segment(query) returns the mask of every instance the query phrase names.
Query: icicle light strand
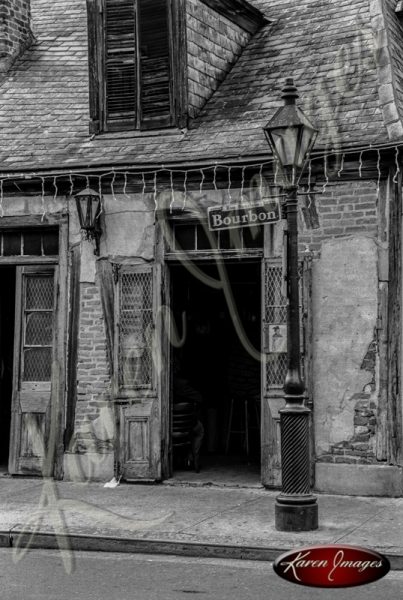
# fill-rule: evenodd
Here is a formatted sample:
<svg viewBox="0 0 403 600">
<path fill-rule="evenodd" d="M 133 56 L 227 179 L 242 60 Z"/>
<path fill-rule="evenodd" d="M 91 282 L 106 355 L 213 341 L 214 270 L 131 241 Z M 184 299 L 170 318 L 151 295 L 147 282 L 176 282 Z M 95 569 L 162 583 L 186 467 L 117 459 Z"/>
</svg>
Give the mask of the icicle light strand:
<svg viewBox="0 0 403 600">
<path fill-rule="evenodd" d="M 53 180 L 54 192 L 53 201 L 55 202 L 57 198 L 58 194 L 58 190 L 57 181 L 56 175 Z"/>
<path fill-rule="evenodd" d="M 111 192 L 113 200 L 116 201 L 115 191 L 114 188 L 116 176 L 116 173 L 113 169 L 113 176 L 111 182 Z"/>
<path fill-rule="evenodd" d="M 327 155 L 325 155 L 324 158 L 324 171 L 325 181 L 323 185 L 322 192 L 323 193 L 324 193 L 329 182 L 329 179 L 327 171 Z"/>
<path fill-rule="evenodd" d="M 186 206 L 187 198 L 187 181 L 188 173 L 186 170 L 184 177 L 183 190 L 184 188 L 183 197 L 183 201 L 182 210 L 185 210 Z"/>
<path fill-rule="evenodd" d="M 381 171 L 380 167 L 381 159 L 381 154 L 379 148 L 377 151 L 377 175 L 378 173 L 377 182 L 377 198 L 379 198 L 380 188 Z"/>
<path fill-rule="evenodd" d="M 170 171 L 170 186 L 171 196 L 170 209 L 170 213 L 172 213 L 175 199 L 174 190 L 173 173 L 174 172 Z"/>
<path fill-rule="evenodd" d="M 398 176 L 400 172 L 400 168 L 398 160 L 399 158 L 399 149 L 396 145 L 395 152 L 395 159 L 396 169 L 395 174 L 393 178 L 393 182 L 396 183 L 398 182 Z"/>
<path fill-rule="evenodd" d="M 204 171 L 205 170 L 201 169 L 201 179 L 199 191 L 201 196 L 203 192 L 203 184 L 204 186 L 205 176 Z"/>
<path fill-rule="evenodd" d="M 363 161 L 362 157 L 363 153 L 363 151 L 361 151 L 359 157 L 359 177 L 362 178 L 362 173 Z"/>
<path fill-rule="evenodd" d="M 231 204 L 232 202 L 231 187 L 232 183 L 231 178 L 231 166 L 229 166 L 228 169 L 228 204 Z"/>
<path fill-rule="evenodd" d="M 344 165 L 345 155 L 343 152 L 341 159 L 340 167 L 338 171 L 337 175 L 340 179 L 341 176 L 342 171 L 343 173 Z"/>
<path fill-rule="evenodd" d="M 43 177 L 41 177 L 41 196 L 42 212 L 41 221 L 42 223 L 44 219 L 46 214 L 45 201 L 45 178 Z"/>
</svg>

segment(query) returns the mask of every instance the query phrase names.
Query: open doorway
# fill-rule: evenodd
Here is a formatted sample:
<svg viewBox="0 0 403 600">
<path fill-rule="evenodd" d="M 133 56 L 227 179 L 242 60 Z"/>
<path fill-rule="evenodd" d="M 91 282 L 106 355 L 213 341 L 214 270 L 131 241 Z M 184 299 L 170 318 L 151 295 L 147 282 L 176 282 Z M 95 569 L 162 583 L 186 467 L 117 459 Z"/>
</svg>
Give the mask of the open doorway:
<svg viewBox="0 0 403 600">
<path fill-rule="evenodd" d="M 15 312 L 15 295 L 16 273 L 15 267 L 0 267 L 0 472 L 7 472 L 8 466 L 10 436 L 11 410 L 13 375 L 14 330 Z"/>
<path fill-rule="evenodd" d="M 199 280 L 192 272 L 182 265 L 174 264 L 171 268 L 172 307 L 179 334 L 182 334 L 182 314 L 185 322 L 185 338 L 183 346 L 172 350 L 172 375 L 173 466 L 174 476 L 189 480 L 193 478 L 198 465 L 193 464 L 194 455 L 200 445 L 200 473 L 196 478 L 208 481 L 223 480 L 244 483 L 245 479 L 258 482 L 260 477 L 260 421 L 261 377 L 260 372 L 261 314 L 261 266 L 259 261 L 238 261 L 224 264 L 232 293 L 235 309 L 231 309 L 222 289 L 216 289 Z M 195 421 L 202 424 L 195 431 L 193 449 L 183 448 L 175 442 L 176 408 L 178 404 L 184 406 L 189 399 L 195 403 Z M 201 262 L 196 265 L 207 275 L 219 280 L 216 264 Z M 245 333 L 244 344 L 234 325 L 234 310 L 238 312 Z M 245 344 L 254 348 L 254 356 L 245 348 Z"/>
</svg>

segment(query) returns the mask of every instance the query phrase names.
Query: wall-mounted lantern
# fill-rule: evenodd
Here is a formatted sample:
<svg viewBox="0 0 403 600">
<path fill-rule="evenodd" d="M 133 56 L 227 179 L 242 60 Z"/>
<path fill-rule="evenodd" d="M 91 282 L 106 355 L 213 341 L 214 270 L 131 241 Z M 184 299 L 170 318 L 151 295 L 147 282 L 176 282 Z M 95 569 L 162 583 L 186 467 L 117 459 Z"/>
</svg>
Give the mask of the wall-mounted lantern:
<svg viewBox="0 0 403 600">
<path fill-rule="evenodd" d="M 102 233 L 100 225 L 101 203 L 101 199 L 99 194 L 90 188 L 86 188 L 86 189 L 78 193 L 75 197 L 78 215 L 81 229 L 85 232 L 86 239 L 93 240 L 95 241 L 95 247 L 94 254 L 99 256 L 99 241 L 101 233 Z"/>
</svg>

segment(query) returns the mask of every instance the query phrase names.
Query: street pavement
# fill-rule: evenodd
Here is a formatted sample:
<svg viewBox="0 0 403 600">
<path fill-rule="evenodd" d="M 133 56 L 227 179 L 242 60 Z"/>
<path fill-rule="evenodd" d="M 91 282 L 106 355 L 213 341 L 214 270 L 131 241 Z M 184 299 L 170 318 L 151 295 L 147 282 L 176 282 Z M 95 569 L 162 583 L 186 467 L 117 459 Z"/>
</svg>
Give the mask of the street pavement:
<svg viewBox="0 0 403 600">
<path fill-rule="evenodd" d="M 135 555 L 118 553 L 80 552 L 75 553 L 75 560 L 71 570 L 67 571 L 61 555 L 57 550 L 31 550 L 20 561 L 16 561 L 12 549 L 0 549 L 1 573 L 1 600 L 193 600 L 318 600 L 380 600 L 396 600 L 401 597 L 403 586 L 403 572 L 391 571 L 382 579 L 368 585 L 343 589 L 329 589 L 305 587 L 282 580 L 274 573 L 271 563 L 260 561 L 162 556 Z"/>
<path fill-rule="evenodd" d="M 319 513 L 319 530 L 296 533 L 277 532 L 274 526 L 274 509 L 277 492 L 259 488 L 175 485 L 134 485 L 124 484 L 112 489 L 103 487 L 103 483 L 77 483 L 29 478 L 13 478 L 2 476 L 0 480 L 0 546 L 11 546 L 22 552 L 27 548 L 44 548 L 173 554 L 187 556 L 273 560 L 283 551 L 308 545 L 338 543 L 362 546 L 375 549 L 389 557 L 393 569 L 403 569 L 403 498 L 362 497 L 318 495 Z"/>
</svg>

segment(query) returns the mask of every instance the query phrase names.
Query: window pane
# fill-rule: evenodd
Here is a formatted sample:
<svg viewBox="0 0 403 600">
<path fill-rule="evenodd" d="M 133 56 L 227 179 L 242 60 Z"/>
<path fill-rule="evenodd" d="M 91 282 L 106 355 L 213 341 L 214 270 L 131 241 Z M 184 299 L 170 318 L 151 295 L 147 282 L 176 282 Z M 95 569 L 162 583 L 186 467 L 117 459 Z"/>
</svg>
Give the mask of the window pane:
<svg viewBox="0 0 403 600">
<path fill-rule="evenodd" d="M 49 276 L 26 276 L 26 309 L 52 309 L 54 300 L 53 297 L 54 286 L 53 279 L 53 274 Z"/>
<path fill-rule="evenodd" d="M 123 273 L 120 282 L 120 315 L 119 338 L 119 377 L 120 385 L 132 387 L 150 385 L 152 380 L 151 330 L 153 322 L 152 281 L 152 272 L 143 273 Z"/>
<path fill-rule="evenodd" d="M 263 248 L 263 226 L 253 226 L 251 227 L 247 227 L 243 228 L 243 244 L 244 248 Z"/>
<path fill-rule="evenodd" d="M 50 381 L 51 377 L 51 370 L 52 348 L 24 348 L 24 358 L 23 381 Z"/>
<path fill-rule="evenodd" d="M 23 255 L 42 255 L 41 240 L 41 232 L 27 232 L 29 231 L 23 233 Z"/>
<path fill-rule="evenodd" d="M 53 327 L 53 312 L 37 312 L 35 313 L 30 313 L 26 315 L 25 345 L 31 346 L 44 345 L 51 345 L 52 341 Z"/>
<path fill-rule="evenodd" d="M 175 238 L 175 250 L 195 250 L 196 247 L 195 242 L 195 225 L 178 225 L 178 224 L 174 226 Z"/>
<path fill-rule="evenodd" d="M 17 255 L 21 255 L 21 233 L 17 232 L 9 232 L 3 234 L 3 255 L 6 256 Z"/>
<path fill-rule="evenodd" d="M 43 234 L 43 249 L 45 255 L 57 255 L 59 251 L 59 240 L 58 231 L 53 231 L 51 232 L 47 232 Z"/>
</svg>

